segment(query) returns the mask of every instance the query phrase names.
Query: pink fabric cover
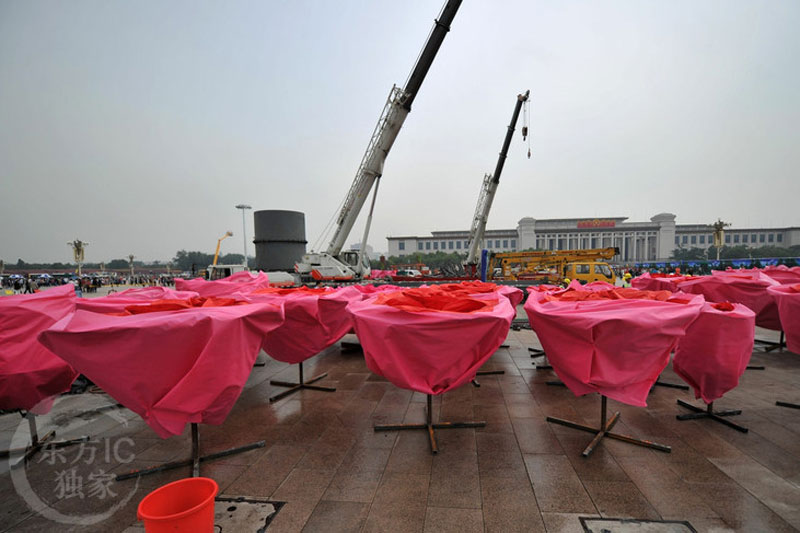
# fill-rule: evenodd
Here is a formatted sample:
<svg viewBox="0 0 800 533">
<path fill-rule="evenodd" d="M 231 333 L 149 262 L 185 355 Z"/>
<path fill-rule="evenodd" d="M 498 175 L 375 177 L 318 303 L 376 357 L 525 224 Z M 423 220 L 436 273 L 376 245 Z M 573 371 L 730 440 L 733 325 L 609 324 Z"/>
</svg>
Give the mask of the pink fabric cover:
<svg viewBox="0 0 800 533">
<path fill-rule="evenodd" d="M 790 268 L 785 265 L 778 265 L 776 266 L 769 266 L 763 269 L 763 272 L 770 277 L 777 281 L 782 285 L 792 285 L 800 283 L 800 267 L 792 267 Z"/>
<path fill-rule="evenodd" d="M 350 286 L 362 294 L 362 298 L 366 299 L 378 293 L 383 292 L 391 292 L 399 290 L 403 288 L 396 285 L 388 284 L 377 285 L 371 284 L 357 285 L 359 284 Z"/>
<path fill-rule="evenodd" d="M 768 292 L 775 301 L 779 311 L 781 325 L 784 332 L 788 349 L 795 353 L 800 354 L 800 283 L 793 285 L 785 285 L 774 287 L 768 287 Z"/>
<path fill-rule="evenodd" d="M 680 294 L 673 295 L 680 303 L 647 299 L 604 299 L 577 301 L 558 300 L 579 289 L 571 285 L 569 291 L 531 292 L 525 306 L 530 322 L 557 374 L 576 396 L 598 392 L 608 397 L 630 405 L 645 406 L 649 390 L 669 361 L 670 352 L 698 315 L 704 302 L 702 297 Z M 628 292 L 636 289 L 619 289 Z"/>
<path fill-rule="evenodd" d="M 276 360 L 293 364 L 300 363 L 324 350 L 339 340 L 352 329 L 352 320 L 346 309 L 349 302 L 362 299 L 362 293 L 352 285 L 335 290 L 323 288 L 271 289 L 263 289 L 249 294 L 248 298 L 253 301 L 280 302 L 284 306 L 285 320 L 283 324 L 266 336 L 262 346 L 266 353 Z"/>
<path fill-rule="evenodd" d="M 651 274 L 646 272 L 630 281 L 633 288 L 644 290 L 667 290 L 673 292 L 679 291 L 677 285 L 682 282 L 693 279 L 699 278 L 694 276 L 667 274 Z"/>
<path fill-rule="evenodd" d="M 708 404 L 720 398 L 728 391 L 736 387 L 749 362 L 753 350 L 755 326 L 755 313 L 742 304 L 712 304 L 707 302 L 703 307 L 698 318 L 690 325 L 685 336 L 679 341 L 673 362 L 674 371 L 695 390 L 695 398 L 701 398 Z"/>
<path fill-rule="evenodd" d="M 124 316 L 103 314 L 80 310 L 58 322 L 39 336 L 40 342 L 71 364 L 123 405 L 140 415 L 155 432 L 163 438 L 181 433 L 187 423 L 221 424 L 237 399 L 251 371 L 264 337 L 283 322 L 283 308 L 272 304 L 264 303 L 214 307 L 194 307 L 178 311 L 166 311 Z"/>
<path fill-rule="evenodd" d="M 372 279 L 382 279 L 391 277 L 396 275 L 397 270 L 382 270 L 372 269 L 369 278 Z"/>
<path fill-rule="evenodd" d="M 695 294 L 702 294 L 709 302 L 727 302 L 742 303 L 756 313 L 756 325 L 770 330 L 781 330 L 781 325 L 777 305 L 767 291 L 767 287 L 774 286 L 780 286 L 778 282 L 760 271 L 714 271 L 711 276 L 705 276 L 680 283 L 678 288 L 683 292 Z"/>
<path fill-rule="evenodd" d="M 507 297 L 514 308 L 524 299 L 524 293 L 519 289 L 515 287 L 507 285 L 498 285 L 494 283 L 478 281 L 464 281 L 460 283 L 452 283 L 433 285 L 434 287 L 438 287 L 445 291 L 458 292 L 475 296 L 487 295 L 492 298 L 497 294 Z"/>
<path fill-rule="evenodd" d="M 125 306 L 145 303 L 149 301 L 168 299 L 188 300 L 199 295 L 195 292 L 187 291 L 177 291 L 169 288 L 159 287 L 147 287 L 139 289 L 130 289 L 117 293 L 113 293 L 104 297 L 92 298 L 83 298 L 77 299 L 77 309 L 85 310 L 103 313 L 120 312 L 124 311 Z"/>
<path fill-rule="evenodd" d="M 77 298 L 73 286 L 69 284 L 49 289 L 30 295 L 17 295 L 0 298 L 0 375 L 0 409 L 9 410 L 21 409 L 30 410 L 40 404 L 35 414 L 45 414 L 53 403 L 41 401 L 68 390 L 78 373 L 64 361 L 36 341 L 38 334 L 74 311 Z"/>
<path fill-rule="evenodd" d="M 263 272 L 254 273 L 243 271 L 234 274 L 226 278 L 212 281 L 207 281 L 201 278 L 196 278 L 191 280 L 175 279 L 175 288 L 180 291 L 193 291 L 204 297 L 230 296 L 236 293 L 246 294 L 259 289 L 269 287 L 269 280 L 267 275 Z"/>
<path fill-rule="evenodd" d="M 353 318 L 356 332 L 363 348 L 367 366 L 373 372 L 386 378 L 399 387 L 424 393 L 437 395 L 458 387 L 473 379 L 476 372 L 506 339 L 515 311 L 508 298 L 498 298 L 494 301 L 483 298 L 479 300 L 466 293 L 445 294 L 435 287 L 406 290 L 350 303 L 347 308 Z M 390 295 L 418 295 L 416 307 L 402 308 L 381 303 Z M 425 295 L 437 293 L 428 303 L 440 305 L 448 299 L 454 300 L 447 307 L 462 307 L 466 312 L 443 311 L 433 307 L 427 307 Z M 469 311 L 470 301 L 485 310 Z"/>
</svg>

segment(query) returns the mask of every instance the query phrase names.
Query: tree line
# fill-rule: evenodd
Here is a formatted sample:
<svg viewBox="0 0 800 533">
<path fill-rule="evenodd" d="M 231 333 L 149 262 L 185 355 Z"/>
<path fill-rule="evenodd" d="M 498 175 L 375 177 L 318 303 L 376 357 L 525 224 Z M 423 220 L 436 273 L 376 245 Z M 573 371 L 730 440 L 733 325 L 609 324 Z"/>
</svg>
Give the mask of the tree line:
<svg viewBox="0 0 800 533">
<path fill-rule="evenodd" d="M 176 272 L 198 270 L 204 269 L 213 262 L 213 254 L 196 251 L 179 250 L 171 260 L 166 262 L 156 260 L 149 262 L 134 260 L 133 265 L 135 270 L 165 270 L 169 264 L 170 271 Z M 76 264 L 63 262 L 43 263 L 27 262 L 20 258 L 16 263 L 0 263 L 7 271 L 52 271 L 76 269 Z M 116 258 L 103 263 L 99 262 L 83 262 L 83 270 L 99 270 L 103 269 L 116 271 L 130 269 L 130 264 L 128 258 Z M 218 256 L 218 264 L 243 264 L 243 254 L 230 253 Z M 248 257 L 249 266 L 254 266 L 254 258 Z"/>
</svg>

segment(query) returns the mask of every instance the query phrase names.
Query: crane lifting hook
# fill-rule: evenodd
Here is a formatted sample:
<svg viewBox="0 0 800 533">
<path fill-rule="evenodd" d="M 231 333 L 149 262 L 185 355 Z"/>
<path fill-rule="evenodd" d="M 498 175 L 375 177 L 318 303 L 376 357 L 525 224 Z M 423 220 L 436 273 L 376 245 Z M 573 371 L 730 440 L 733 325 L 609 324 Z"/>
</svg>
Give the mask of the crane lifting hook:
<svg viewBox="0 0 800 533">
<path fill-rule="evenodd" d="M 522 129 L 521 134 L 522 132 L 523 141 L 525 141 L 527 137 L 528 133 L 528 128 L 527 126 L 523 126 Z"/>
</svg>

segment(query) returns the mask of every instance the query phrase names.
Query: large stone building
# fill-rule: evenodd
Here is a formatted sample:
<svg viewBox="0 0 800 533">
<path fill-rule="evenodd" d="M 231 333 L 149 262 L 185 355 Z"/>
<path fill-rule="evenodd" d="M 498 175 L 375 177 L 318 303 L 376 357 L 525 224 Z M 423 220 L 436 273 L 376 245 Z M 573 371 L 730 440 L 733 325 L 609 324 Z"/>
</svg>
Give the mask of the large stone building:
<svg viewBox="0 0 800 533">
<path fill-rule="evenodd" d="M 529 217 L 522 218 L 515 229 L 487 230 L 482 248 L 497 252 L 521 251 L 529 249 L 554 250 L 618 247 L 620 252 L 614 261 L 623 262 L 660 261 L 669 259 L 674 249 L 695 247 L 705 249 L 713 244 L 712 227 L 705 224 L 675 224 L 676 215 L 661 212 L 645 222 L 628 222 L 626 217 L 612 217 L 596 219 L 545 219 L 539 220 Z M 431 253 L 439 251 L 465 253 L 468 245 L 469 230 L 456 231 L 435 231 L 429 236 L 387 236 L 389 256 L 404 256 L 418 253 Z M 726 244 L 731 246 L 746 245 L 751 247 L 770 246 L 787 247 L 800 244 L 800 227 L 782 228 L 726 229 L 725 236 Z"/>
</svg>

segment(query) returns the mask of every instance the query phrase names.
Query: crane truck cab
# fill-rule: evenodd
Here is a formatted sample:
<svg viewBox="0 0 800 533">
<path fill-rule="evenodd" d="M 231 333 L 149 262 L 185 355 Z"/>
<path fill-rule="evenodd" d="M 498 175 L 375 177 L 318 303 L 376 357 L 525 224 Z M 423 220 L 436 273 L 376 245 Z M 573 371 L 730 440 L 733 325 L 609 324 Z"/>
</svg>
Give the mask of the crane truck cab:
<svg viewBox="0 0 800 533">
<path fill-rule="evenodd" d="M 572 280 L 577 280 L 582 284 L 597 281 L 603 281 L 613 285 L 616 280 L 614 272 L 606 262 L 592 261 L 582 261 L 567 264 L 564 268 L 563 277 Z"/>
<path fill-rule="evenodd" d="M 214 265 L 213 264 L 208 266 L 204 277 L 208 280 L 216 280 L 228 277 L 238 272 L 245 271 L 245 266 L 240 264 L 236 265 L 222 265 L 220 264 Z"/>
</svg>

